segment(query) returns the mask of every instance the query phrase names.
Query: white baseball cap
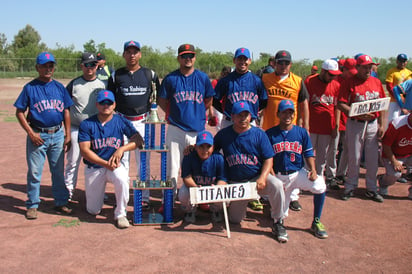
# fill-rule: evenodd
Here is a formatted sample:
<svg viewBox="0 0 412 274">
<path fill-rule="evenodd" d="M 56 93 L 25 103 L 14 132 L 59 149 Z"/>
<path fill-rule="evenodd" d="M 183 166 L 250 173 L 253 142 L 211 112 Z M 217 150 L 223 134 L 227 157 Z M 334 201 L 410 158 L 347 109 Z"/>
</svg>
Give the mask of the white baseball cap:
<svg viewBox="0 0 412 274">
<path fill-rule="evenodd" d="M 339 69 L 339 67 L 338 62 L 332 59 L 326 59 L 322 64 L 322 69 L 327 70 L 330 74 L 335 75 L 340 75 L 342 73 Z"/>
</svg>

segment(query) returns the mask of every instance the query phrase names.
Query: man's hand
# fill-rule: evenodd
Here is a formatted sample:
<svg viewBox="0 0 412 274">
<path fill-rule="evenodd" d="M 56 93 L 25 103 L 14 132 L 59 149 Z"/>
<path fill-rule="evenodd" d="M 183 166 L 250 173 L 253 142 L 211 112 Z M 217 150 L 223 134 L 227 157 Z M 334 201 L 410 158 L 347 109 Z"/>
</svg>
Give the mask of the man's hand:
<svg viewBox="0 0 412 274">
<path fill-rule="evenodd" d="M 310 181 L 314 181 L 316 180 L 318 176 L 317 175 L 316 170 L 312 170 L 308 172 L 308 178 Z"/>
<path fill-rule="evenodd" d="M 123 156 L 123 152 L 118 149 L 118 150 L 115 151 L 108 161 L 108 165 L 113 169 L 110 170 L 113 170 L 121 166 L 121 160 Z"/>
<path fill-rule="evenodd" d="M 354 116 L 361 120 L 365 121 L 369 121 L 367 122 L 374 120 L 376 118 L 374 114 L 372 113 L 366 113 L 368 114 L 364 114 L 356 116 Z"/>
<path fill-rule="evenodd" d="M 208 123 L 209 126 L 217 126 L 218 122 L 218 120 L 216 116 L 209 116 Z"/>
<path fill-rule="evenodd" d="M 71 146 L 71 137 L 70 135 L 66 135 L 64 141 L 64 151 L 67 152 L 70 150 Z"/>
<path fill-rule="evenodd" d="M 257 190 L 261 190 L 265 189 L 266 185 L 266 180 L 259 177 L 256 181 L 257 186 Z"/>
<path fill-rule="evenodd" d="M 392 163 L 395 171 L 397 171 L 401 172 L 403 169 L 403 164 L 399 161 L 395 159 L 396 160 Z"/>
</svg>

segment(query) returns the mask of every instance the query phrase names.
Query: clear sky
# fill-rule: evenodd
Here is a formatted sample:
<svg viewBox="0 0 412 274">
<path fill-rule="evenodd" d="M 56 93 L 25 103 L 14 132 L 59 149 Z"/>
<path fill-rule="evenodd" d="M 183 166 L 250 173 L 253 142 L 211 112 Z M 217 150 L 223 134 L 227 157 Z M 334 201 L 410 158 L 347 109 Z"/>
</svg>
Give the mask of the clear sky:
<svg viewBox="0 0 412 274">
<path fill-rule="evenodd" d="M 12 42 L 16 34 L 28 24 L 34 27 L 48 47 L 55 48 L 57 43 L 64 47 L 74 45 L 76 50 L 83 50 L 83 44 L 93 39 L 96 44 L 106 43 L 106 47 L 122 53 L 122 44 L 128 40 L 136 40 L 164 53 L 170 47 L 175 50 L 181 43 L 191 43 L 207 52 L 234 52 L 237 47 L 246 47 L 250 49 L 254 58 L 258 58 L 261 52 L 273 54 L 280 49 L 290 50 L 293 60 L 308 59 L 324 59 L 341 55 L 352 56 L 361 52 L 376 57 L 393 57 L 400 53 L 406 53 L 408 57 L 412 56 L 412 41 L 411 21 L 409 13 L 412 9 L 412 0 L 389 1 L 381 0 L 332 0 L 326 1 L 320 0 L 302 1 L 290 0 L 257 0 L 253 1 L 213 0 L 193 1 L 171 0 L 150 0 L 146 1 L 132 0 L 99 1 L 91 0 L 53 1 L 13 0 L 2 2 L 2 10 L 0 18 L 0 32 L 6 35 L 8 43 Z"/>
</svg>

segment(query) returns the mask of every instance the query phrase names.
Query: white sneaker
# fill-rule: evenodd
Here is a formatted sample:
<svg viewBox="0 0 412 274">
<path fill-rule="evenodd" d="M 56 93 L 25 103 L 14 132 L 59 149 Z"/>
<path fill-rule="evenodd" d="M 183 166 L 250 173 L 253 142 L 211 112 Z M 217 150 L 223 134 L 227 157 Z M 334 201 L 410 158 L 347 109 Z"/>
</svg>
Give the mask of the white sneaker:
<svg viewBox="0 0 412 274">
<path fill-rule="evenodd" d="M 127 228 L 131 225 L 130 224 L 127 218 L 123 216 L 123 217 L 118 218 L 117 220 L 117 224 L 118 228 L 122 229 Z"/>
</svg>

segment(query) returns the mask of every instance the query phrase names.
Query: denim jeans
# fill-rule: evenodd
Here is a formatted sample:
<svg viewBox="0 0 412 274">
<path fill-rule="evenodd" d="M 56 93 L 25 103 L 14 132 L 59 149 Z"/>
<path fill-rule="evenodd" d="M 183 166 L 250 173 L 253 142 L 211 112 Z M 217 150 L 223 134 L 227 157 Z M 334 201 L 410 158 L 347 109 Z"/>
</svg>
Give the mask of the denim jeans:
<svg viewBox="0 0 412 274">
<path fill-rule="evenodd" d="M 52 193 L 55 201 L 55 205 L 58 206 L 66 205 L 68 201 L 69 193 L 65 185 L 64 178 L 64 151 L 63 147 L 64 143 L 64 131 L 62 127 L 60 130 L 52 134 L 44 133 L 40 133 L 40 137 L 44 140 L 44 144 L 35 147 L 29 137 L 27 137 L 26 146 L 26 158 L 28 167 L 27 180 L 27 193 L 28 199 L 26 202 L 26 208 L 38 208 L 40 201 L 40 183 L 42 175 L 42 172 L 46 156 L 47 155 L 52 182 Z"/>
</svg>

